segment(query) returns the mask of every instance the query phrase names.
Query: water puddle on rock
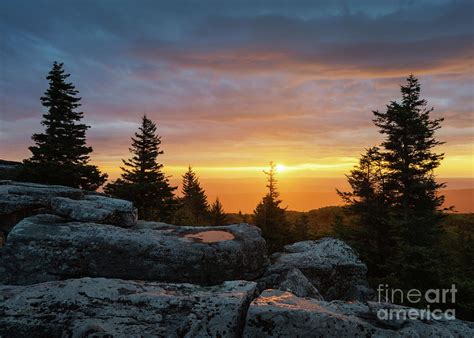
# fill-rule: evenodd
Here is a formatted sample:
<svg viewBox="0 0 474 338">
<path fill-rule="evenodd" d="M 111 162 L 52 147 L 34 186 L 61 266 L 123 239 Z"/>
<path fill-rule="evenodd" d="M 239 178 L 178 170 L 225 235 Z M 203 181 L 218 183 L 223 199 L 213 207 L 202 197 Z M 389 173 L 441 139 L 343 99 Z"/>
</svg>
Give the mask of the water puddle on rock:
<svg viewBox="0 0 474 338">
<path fill-rule="evenodd" d="M 188 234 L 183 237 L 188 238 L 197 241 L 205 243 L 210 243 L 231 240 L 235 239 L 234 235 L 226 231 L 212 230 L 208 231 L 204 231 L 198 233 Z"/>
</svg>

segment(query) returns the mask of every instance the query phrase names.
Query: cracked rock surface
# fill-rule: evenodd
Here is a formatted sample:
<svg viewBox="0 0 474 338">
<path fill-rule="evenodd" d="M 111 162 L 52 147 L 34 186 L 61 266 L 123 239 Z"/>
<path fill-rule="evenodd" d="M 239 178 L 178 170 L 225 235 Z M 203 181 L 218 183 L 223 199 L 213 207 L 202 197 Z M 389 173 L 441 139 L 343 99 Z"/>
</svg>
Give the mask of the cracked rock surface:
<svg viewBox="0 0 474 338">
<path fill-rule="evenodd" d="M 73 221 L 84 221 L 109 224 L 124 227 L 130 227 L 136 224 L 137 220 L 137 211 L 133 206 L 132 202 L 110 198 L 96 193 L 59 185 L 47 185 L 31 183 L 10 181 L 0 181 L 0 232 L 9 233 L 16 224 L 24 218 L 33 215 L 41 213 L 47 213 L 59 215 Z"/>
<path fill-rule="evenodd" d="M 85 195 L 80 201 L 65 197 L 55 197 L 50 199 L 50 206 L 53 213 L 71 220 L 85 222 L 91 222 L 116 225 L 123 227 L 131 227 L 137 223 L 137 213 L 131 202 L 99 195 Z"/>
<path fill-rule="evenodd" d="M 208 285 L 215 285 L 227 280 L 245 279 L 252 280 L 261 275 L 267 265 L 266 246 L 258 228 L 247 224 L 240 224 L 218 227 L 181 227 L 160 223 L 144 222 L 135 228 L 128 229 L 111 225 L 86 222 L 70 222 L 58 216 L 46 214 L 26 218 L 16 225 L 9 235 L 6 243 L 0 252 L 0 272 L 3 271 L 0 281 L 4 284 L 32 284 L 46 281 L 85 277 L 99 277 L 170 282 L 184 282 Z M 203 241 L 201 236 L 196 235 L 209 233 L 212 229 L 231 235 L 223 240 Z"/>
<path fill-rule="evenodd" d="M 376 314 L 382 309 L 409 309 L 391 304 L 370 302 L 374 292 L 368 286 L 366 278 L 367 268 L 350 246 L 334 238 L 300 242 L 286 246 L 283 252 L 274 254 L 270 265 L 266 251 L 266 243 L 257 227 L 245 224 L 211 227 L 174 226 L 166 223 L 137 221 L 134 206 L 129 202 L 67 187 L 0 181 L 0 231 L 9 232 L 5 245 L 0 247 L 0 337 L 268 337 L 474 337 L 474 324 L 457 320 L 426 320 L 419 316 L 412 320 L 400 318 L 382 320 Z"/>
<path fill-rule="evenodd" d="M 376 309 L 382 307 L 386 308 L 399 307 L 389 304 L 382 304 L 372 307 L 372 303 L 335 301 L 331 302 L 319 301 L 314 299 L 297 297 L 291 293 L 279 290 L 265 290 L 259 297 L 253 300 L 249 308 L 243 337 L 265 337 L 269 336 L 276 337 L 474 337 L 474 323 L 457 320 L 425 320 L 417 319 L 404 321 L 397 326 L 391 325 L 384 320 L 378 319 Z"/>
<path fill-rule="evenodd" d="M 370 300 L 374 295 L 373 290 L 370 289 L 366 278 L 367 272 L 367 267 L 358 257 L 356 253 L 352 248 L 342 241 L 334 238 L 327 237 L 314 241 L 304 241 L 285 246 L 283 252 L 277 253 L 272 256 L 272 263 L 266 273 L 267 280 L 271 280 L 272 275 L 282 275 L 293 269 L 298 269 L 320 293 L 325 300 L 335 300 L 335 299 L 352 301 L 355 300 Z M 278 288 L 278 285 L 273 286 L 267 285 L 267 288 Z"/>
<path fill-rule="evenodd" d="M 239 337 L 244 324 L 246 311 L 255 291 L 256 283 L 244 281 L 229 281 L 217 286 L 205 287 L 189 284 L 173 284 L 98 278 L 83 278 L 79 279 L 42 283 L 29 286 L 0 286 L 0 335 L 7 337 L 139 337 L 147 336 L 160 337 Z"/>
</svg>

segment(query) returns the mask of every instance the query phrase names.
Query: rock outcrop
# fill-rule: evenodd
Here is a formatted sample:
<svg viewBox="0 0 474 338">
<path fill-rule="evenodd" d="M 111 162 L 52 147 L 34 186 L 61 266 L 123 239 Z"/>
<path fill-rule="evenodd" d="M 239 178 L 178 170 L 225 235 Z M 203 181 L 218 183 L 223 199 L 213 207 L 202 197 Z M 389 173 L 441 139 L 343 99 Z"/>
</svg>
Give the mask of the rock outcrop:
<svg viewBox="0 0 474 338">
<path fill-rule="evenodd" d="M 243 337 L 373 337 L 474 337 L 474 324 L 457 320 L 425 320 L 421 318 L 417 319 L 408 319 L 395 326 L 383 319 L 379 319 L 376 312 L 380 307 L 393 308 L 393 305 L 376 303 L 377 307 L 359 302 L 350 302 L 338 301 L 328 302 L 298 297 L 290 293 L 279 290 L 266 290 L 250 304 Z"/>
<path fill-rule="evenodd" d="M 45 211 L 49 205 L 49 198 L 59 196 L 73 198 L 77 199 L 82 197 L 84 193 L 80 190 L 61 186 L 50 186 L 31 183 L 24 183 L 8 181 L 0 181 L 0 231 L 6 234 L 22 219 L 39 212 Z"/>
<path fill-rule="evenodd" d="M 251 280 L 260 276 L 264 271 L 267 261 L 265 241 L 261 236 L 258 228 L 245 224 L 216 227 L 180 227 L 160 223 L 142 222 L 136 227 L 128 229 L 111 225 L 86 222 L 72 222 L 55 215 L 34 215 L 19 222 L 10 233 L 2 252 L 0 272 L 3 268 L 4 283 L 15 284 L 29 284 L 62 279 L 86 277 L 100 277 L 171 282 L 186 282 L 207 285 L 215 285 L 227 280 L 243 279 Z"/>
<path fill-rule="evenodd" d="M 205 287 L 189 284 L 168 284 L 149 282 L 96 278 L 85 278 L 55 282 L 49 282 L 28 286 L 0 286 L 0 336 L 7 337 L 164 337 L 239 337 L 244 326 L 246 311 L 255 291 L 255 283 L 244 281 L 230 281 L 217 286 Z"/>
<path fill-rule="evenodd" d="M 78 189 L 56 185 L 46 185 L 31 183 L 27 183 L 8 181 L 0 181 L 0 230 L 4 233 L 9 233 L 14 226 L 22 219 L 29 216 L 41 213 L 48 213 L 57 214 L 73 221 L 86 221 L 98 223 L 112 224 L 118 226 L 129 227 L 135 224 L 137 220 L 137 213 L 131 202 L 114 199 Z"/>
<path fill-rule="evenodd" d="M 50 201 L 50 206 L 53 213 L 70 220 L 85 222 L 90 222 L 115 225 L 123 227 L 131 227 L 137 223 L 137 213 L 131 202 L 98 195 L 85 195 L 80 201 L 65 197 L 53 197 Z"/>
<path fill-rule="evenodd" d="M 9 232 L 5 245 L 0 248 L 0 337 L 241 337 L 290 336 L 311 337 L 338 336 L 416 337 L 423 336 L 474 337 L 474 324 L 455 320 L 434 320 L 423 318 L 420 311 L 414 319 L 384 319 L 377 315 L 380 310 L 393 309 L 403 311 L 407 309 L 396 305 L 370 302 L 373 294 L 366 281 L 367 268 L 352 249 L 343 242 L 332 238 L 294 243 L 285 247 L 284 252 L 274 254 L 270 266 L 266 251 L 266 245 L 258 228 L 247 224 L 212 227 L 188 227 L 136 220 L 136 211 L 130 202 L 109 198 L 103 195 L 67 187 L 0 181 L 0 230 Z"/>
<path fill-rule="evenodd" d="M 259 291 L 262 291 L 268 288 L 272 288 L 290 292 L 300 297 L 308 297 L 323 301 L 323 298 L 319 292 L 303 273 L 298 269 L 293 268 L 291 269 L 285 270 L 278 273 L 271 273 L 257 280 Z"/>
<path fill-rule="evenodd" d="M 354 250 L 342 241 L 337 239 L 327 237 L 316 241 L 308 241 L 298 242 L 284 247 L 284 252 L 274 254 L 272 257 L 272 264 L 268 269 L 264 277 L 260 280 L 261 288 L 275 288 L 280 289 L 279 285 L 281 279 L 280 275 L 286 275 L 290 271 L 294 269 L 298 269 L 320 293 L 325 300 L 370 300 L 374 295 L 373 291 L 369 288 L 366 277 L 367 271 L 366 265 L 360 261 Z M 276 280 L 278 284 L 274 284 Z"/>
<path fill-rule="evenodd" d="M 13 179 L 15 178 L 17 169 L 21 166 L 21 162 L 2 160 L 0 158 L 0 180 L 8 180 Z"/>
</svg>

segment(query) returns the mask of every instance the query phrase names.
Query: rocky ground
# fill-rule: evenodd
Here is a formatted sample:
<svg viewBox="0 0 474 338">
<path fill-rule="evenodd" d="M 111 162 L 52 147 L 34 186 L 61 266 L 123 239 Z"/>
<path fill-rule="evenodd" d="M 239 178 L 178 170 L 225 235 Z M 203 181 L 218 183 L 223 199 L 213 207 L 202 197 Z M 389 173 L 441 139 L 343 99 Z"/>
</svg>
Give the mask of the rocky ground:
<svg viewBox="0 0 474 338">
<path fill-rule="evenodd" d="M 383 320 L 376 317 L 379 308 L 401 308 L 394 305 L 374 302 L 374 292 L 369 288 L 366 278 L 367 268 L 352 249 L 343 242 L 332 238 L 294 243 L 282 252 L 267 258 L 265 244 L 258 228 L 247 224 L 212 227 L 179 227 L 163 223 L 138 221 L 132 203 L 66 187 L 0 181 L 0 229 L 7 239 L 0 251 L 0 337 L 265 337 L 322 337 L 327 336 L 422 337 L 426 336 L 449 337 L 474 337 L 474 324 L 457 320 L 427 320 L 421 317 L 408 320 Z"/>
</svg>

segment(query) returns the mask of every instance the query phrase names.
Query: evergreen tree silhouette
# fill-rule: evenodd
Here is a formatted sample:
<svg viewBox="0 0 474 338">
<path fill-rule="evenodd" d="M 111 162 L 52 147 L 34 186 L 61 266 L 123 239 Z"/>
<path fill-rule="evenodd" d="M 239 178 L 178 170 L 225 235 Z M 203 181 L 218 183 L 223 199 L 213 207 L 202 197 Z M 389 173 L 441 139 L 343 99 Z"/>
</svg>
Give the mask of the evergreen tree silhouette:
<svg viewBox="0 0 474 338">
<path fill-rule="evenodd" d="M 386 164 L 387 174 L 387 184 L 390 191 L 390 202 L 394 207 L 400 221 L 400 225 L 403 237 L 408 244 L 417 245 L 426 245 L 431 243 L 437 232 L 434 225 L 440 222 L 442 214 L 440 208 L 445 198 L 437 192 L 446 184 L 436 182 L 433 170 L 439 166 L 444 154 L 437 154 L 432 151 L 433 148 L 443 143 L 436 140 L 433 133 L 441 127 L 442 119 L 431 119 L 430 114 L 434 108 L 427 109 L 427 102 L 420 98 L 420 84 L 414 76 L 410 75 L 405 86 L 401 86 L 402 102 L 391 102 L 384 113 L 375 111 L 375 125 L 379 127 L 385 139 L 382 144 L 383 148 L 382 156 Z"/>
<path fill-rule="evenodd" d="M 266 239 L 268 248 L 270 252 L 275 252 L 282 249 L 282 248 L 287 242 L 289 238 L 288 224 L 286 218 L 285 209 L 280 207 L 281 201 L 279 198 L 279 192 L 277 191 L 276 166 L 273 162 L 270 162 L 270 171 L 263 171 L 267 176 L 267 183 L 268 193 L 263 197 L 261 201 L 256 207 L 254 211 L 254 223 L 262 230 L 262 236 Z"/>
<path fill-rule="evenodd" d="M 347 205 L 345 209 L 352 217 L 352 226 L 343 224 L 341 217 L 335 220 L 334 229 L 338 235 L 349 242 L 360 254 L 363 261 L 367 264 L 372 280 L 377 284 L 383 282 L 385 277 L 391 273 L 397 241 L 391 220 L 386 179 L 386 170 L 384 166 L 383 157 L 378 147 L 371 147 L 359 158 L 359 163 L 347 176 L 348 182 L 352 188 L 352 192 L 337 191 Z"/>
<path fill-rule="evenodd" d="M 223 209 L 222 203 L 220 201 L 218 197 L 217 197 L 214 203 L 213 202 L 210 208 L 210 213 L 211 225 L 217 226 L 221 225 L 225 225 L 227 217 Z"/>
<path fill-rule="evenodd" d="M 47 184 L 57 184 L 89 190 L 95 190 L 106 181 L 107 175 L 100 172 L 96 166 L 89 164 L 90 160 L 89 154 L 93 151 L 86 143 L 86 130 L 90 127 L 84 124 L 78 123 L 83 117 L 83 113 L 76 110 L 81 106 L 80 102 L 81 98 L 77 96 L 78 92 L 72 83 L 65 81 L 71 74 L 66 74 L 63 68 L 63 63 L 54 62 L 53 66 L 47 77 L 49 87 L 41 99 L 42 105 L 49 110 L 43 115 L 42 123 L 45 127 L 45 132 L 33 135 L 34 146 L 28 147 L 32 153 L 31 158 L 25 160 L 18 174 L 18 180 Z"/>
<path fill-rule="evenodd" d="M 111 196 L 132 201 L 138 210 L 139 219 L 161 221 L 166 222 L 170 220 L 173 213 L 177 207 L 177 201 L 174 196 L 174 191 L 177 187 L 171 187 L 168 177 L 162 172 L 163 166 L 158 160 L 159 156 L 164 152 L 160 149 L 161 141 L 161 137 L 157 135 L 157 125 L 144 114 L 139 130 L 132 139 L 132 144 L 129 150 L 133 156 L 127 160 L 123 160 L 124 166 L 121 167 L 122 171 L 121 177 L 114 182 L 107 184 L 104 191 Z"/>
<path fill-rule="evenodd" d="M 387 174 L 386 181 L 388 193 L 388 197 L 393 219 L 400 239 L 397 262 L 401 272 L 398 276 L 403 281 L 410 281 L 410 285 L 420 288 L 432 286 L 436 277 L 433 268 L 436 254 L 432 248 L 437 243 L 441 230 L 440 223 L 444 216 L 441 207 L 444 201 L 444 196 L 438 192 L 445 184 L 436 182 L 433 171 L 439 166 L 444 154 L 433 153 L 433 148 L 444 143 L 436 140 L 435 133 L 441 126 L 442 119 L 432 119 L 430 115 L 434 108 L 427 109 L 427 101 L 419 97 L 421 88 L 419 82 L 412 74 L 407 79 L 407 83 L 401 86 L 402 97 L 401 102 L 390 102 L 385 112 L 374 111 L 375 118 L 374 122 L 384 136 L 382 156 L 386 167 Z"/>
<path fill-rule="evenodd" d="M 356 216 L 355 239 L 354 244 L 369 264 L 369 271 L 379 277 L 385 275 L 387 282 L 397 286 L 424 289 L 435 286 L 438 280 L 436 268 L 437 254 L 435 249 L 441 230 L 440 223 L 444 216 L 442 205 L 445 197 L 438 191 L 446 185 L 436 182 L 433 171 L 440 165 L 443 155 L 434 152 L 433 148 L 441 144 L 435 137 L 435 133 L 441 126 L 442 119 L 432 119 L 430 115 L 434 108 L 427 109 L 427 102 L 420 98 L 420 84 L 414 76 L 410 74 L 405 85 L 401 86 L 402 97 L 400 102 L 391 101 L 385 112 L 374 111 L 374 122 L 384 138 L 380 148 L 371 148 L 361 159 L 359 165 L 347 176 L 353 192 L 340 194 L 347 203 L 351 212 Z"/>
<path fill-rule="evenodd" d="M 175 215 L 175 222 L 182 225 L 207 225 L 210 223 L 209 206 L 205 192 L 201 186 L 198 177 L 189 164 L 188 171 L 182 176 L 182 196 L 180 200 L 182 206 Z"/>
</svg>

